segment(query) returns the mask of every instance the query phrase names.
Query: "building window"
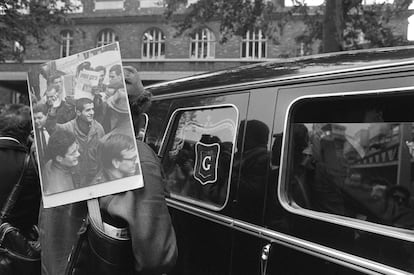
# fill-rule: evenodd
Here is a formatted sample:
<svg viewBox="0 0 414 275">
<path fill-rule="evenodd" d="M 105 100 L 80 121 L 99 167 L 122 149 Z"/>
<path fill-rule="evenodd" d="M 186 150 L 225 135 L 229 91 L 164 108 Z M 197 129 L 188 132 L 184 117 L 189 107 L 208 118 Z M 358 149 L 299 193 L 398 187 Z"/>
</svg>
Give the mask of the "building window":
<svg viewBox="0 0 414 275">
<path fill-rule="evenodd" d="M 72 31 L 66 30 L 65 30 L 61 32 L 61 36 L 60 53 L 60 57 L 65 57 L 70 55 L 73 45 L 73 35 Z"/>
<path fill-rule="evenodd" d="M 412 15 L 408 17 L 408 21 L 407 34 L 407 40 L 410 41 L 414 41 L 414 15 Z"/>
<path fill-rule="evenodd" d="M 164 33 L 160 30 L 156 28 L 152 28 L 152 29 L 146 31 L 143 36 L 142 41 L 142 58 L 149 59 L 165 58 L 165 37 Z"/>
<path fill-rule="evenodd" d="M 191 35 L 190 58 L 199 59 L 203 59 L 214 58 L 215 54 L 215 37 L 213 32 L 206 28 L 202 28 L 204 29 L 200 29 L 193 34 Z"/>
<path fill-rule="evenodd" d="M 124 8 L 124 0 L 95 0 L 95 7 L 94 9 L 95 11 L 100 10 L 112 10 L 116 9 L 119 10 L 123 10 Z"/>
<path fill-rule="evenodd" d="M 162 0 L 141 0 L 139 1 L 140 5 L 139 8 L 157 8 L 164 7 L 165 5 L 164 1 Z"/>
<path fill-rule="evenodd" d="M 97 37 L 97 47 L 101 47 L 117 41 L 118 40 L 116 36 L 115 35 L 114 31 L 113 31 L 109 29 L 105 29 L 100 32 Z"/>
<path fill-rule="evenodd" d="M 247 31 L 245 35 L 242 39 L 241 48 L 241 57 L 244 58 L 254 59 L 265 58 L 266 56 L 266 50 L 267 40 L 265 36 L 262 31 L 263 30 L 257 29 L 253 31 Z"/>
</svg>

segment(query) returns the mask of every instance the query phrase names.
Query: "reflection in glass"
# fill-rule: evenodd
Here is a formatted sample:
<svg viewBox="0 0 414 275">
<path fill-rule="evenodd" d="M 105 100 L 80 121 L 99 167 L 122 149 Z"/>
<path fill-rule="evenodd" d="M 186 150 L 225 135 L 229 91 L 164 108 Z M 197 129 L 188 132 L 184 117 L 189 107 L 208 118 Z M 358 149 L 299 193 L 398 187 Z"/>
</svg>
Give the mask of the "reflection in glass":
<svg viewBox="0 0 414 275">
<path fill-rule="evenodd" d="M 413 198 L 410 191 L 413 180 L 411 173 L 413 166 L 412 148 L 413 124 L 409 123 L 374 122 L 370 123 L 295 123 L 291 129 L 292 141 L 292 149 L 289 155 L 291 160 L 289 172 L 289 184 L 288 191 L 292 203 L 302 207 L 318 211 L 346 216 L 390 226 L 413 229 L 414 223 Z"/>
<path fill-rule="evenodd" d="M 201 203 L 207 203 L 219 208 L 224 205 L 227 195 L 231 161 L 236 130 L 237 112 L 233 107 L 223 107 L 199 110 L 187 110 L 179 112 L 175 117 L 172 131 L 175 133 L 168 142 L 166 156 L 163 161 L 164 168 L 167 174 L 168 181 L 167 182 L 170 191 L 174 194 L 185 200 L 191 199 Z"/>
</svg>

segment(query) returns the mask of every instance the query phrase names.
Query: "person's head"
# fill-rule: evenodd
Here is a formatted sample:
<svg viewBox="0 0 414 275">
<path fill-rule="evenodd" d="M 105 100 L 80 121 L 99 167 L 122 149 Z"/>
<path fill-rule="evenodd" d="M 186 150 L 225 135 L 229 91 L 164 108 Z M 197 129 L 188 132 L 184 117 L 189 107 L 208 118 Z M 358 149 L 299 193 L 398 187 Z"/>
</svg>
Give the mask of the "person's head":
<svg viewBox="0 0 414 275">
<path fill-rule="evenodd" d="M 122 72 L 121 65 L 117 64 L 111 67 L 109 71 L 109 83 L 123 82 L 122 81 Z"/>
<path fill-rule="evenodd" d="M 48 143 L 47 149 L 50 157 L 54 161 L 65 167 L 75 167 L 78 163 L 78 159 L 80 155 L 79 150 L 79 145 L 77 144 L 75 135 L 71 131 L 61 130 L 56 130 L 50 137 Z"/>
<path fill-rule="evenodd" d="M 99 72 L 99 84 L 102 84 L 104 80 L 106 73 L 106 68 L 103 66 L 97 66 L 95 69 L 96 72 Z"/>
<path fill-rule="evenodd" d="M 32 129 L 30 110 L 28 106 L 21 104 L 12 104 L 5 107 L 3 111 L 0 115 L 0 135 L 5 136 L 11 137 L 16 139 L 21 143 L 25 144 L 29 136 Z"/>
<path fill-rule="evenodd" d="M 33 116 L 36 129 L 37 128 L 41 128 L 45 125 L 47 117 L 47 106 L 44 104 L 35 104 L 33 107 Z"/>
<path fill-rule="evenodd" d="M 85 122 L 90 123 L 93 121 L 94 117 L 94 105 L 92 100 L 88 98 L 81 98 L 76 101 L 76 114 L 78 119 L 80 119 Z"/>
<path fill-rule="evenodd" d="M 133 138 L 127 135 L 121 134 L 110 134 L 107 138 L 103 140 L 99 146 L 99 152 L 102 165 L 105 170 L 109 170 L 116 171 L 121 177 L 134 175 L 136 168 L 137 153 L 136 152 Z"/>
<path fill-rule="evenodd" d="M 134 67 L 130 66 L 124 66 L 125 83 L 126 85 L 128 98 L 129 100 L 131 113 L 133 118 L 134 124 L 135 129 L 139 129 L 141 125 L 139 125 L 140 118 L 141 114 L 147 112 L 151 105 L 152 96 L 151 92 L 145 90 L 142 83 L 138 71 Z"/>
<path fill-rule="evenodd" d="M 258 120 L 248 120 L 247 123 L 244 119 L 240 124 L 240 129 L 244 129 L 246 125 L 246 129 L 244 141 L 244 148 L 245 150 L 249 150 L 258 147 L 266 147 L 268 142 L 269 134 L 269 130 L 268 126 L 264 123 Z M 240 146 L 241 142 L 240 138 L 242 138 L 242 135 L 239 135 L 238 146 Z"/>
<path fill-rule="evenodd" d="M 59 98 L 59 86 L 55 85 L 49 85 L 46 90 L 45 92 L 46 100 L 46 104 L 50 106 L 52 106 Z"/>
<path fill-rule="evenodd" d="M 50 85 L 54 85 L 58 87 L 59 87 L 58 92 L 60 91 L 63 84 L 61 74 L 57 74 L 57 73 L 53 75 L 48 79 L 47 84 Z"/>
<path fill-rule="evenodd" d="M 390 202 L 388 201 L 392 200 L 396 205 L 401 206 L 408 207 L 409 205 L 410 197 L 411 195 L 409 190 L 405 187 L 401 185 L 395 185 L 386 189 L 385 196 L 386 201 Z"/>
<path fill-rule="evenodd" d="M 76 77 L 78 77 L 81 71 L 86 70 L 91 70 L 91 63 L 88 61 L 84 61 L 86 62 L 83 62 L 77 66 L 76 73 Z"/>
</svg>

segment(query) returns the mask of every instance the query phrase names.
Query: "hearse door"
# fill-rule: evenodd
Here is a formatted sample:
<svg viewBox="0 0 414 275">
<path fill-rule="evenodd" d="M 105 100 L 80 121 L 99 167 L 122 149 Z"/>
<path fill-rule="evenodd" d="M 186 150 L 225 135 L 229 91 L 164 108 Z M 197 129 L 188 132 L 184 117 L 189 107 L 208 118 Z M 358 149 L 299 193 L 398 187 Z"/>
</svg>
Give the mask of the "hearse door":
<svg viewBox="0 0 414 275">
<path fill-rule="evenodd" d="M 246 119 L 249 95 L 246 91 L 233 94 L 227 93 L 222 95 L 189 97 L 171 100 L 171 110 L 167 133 L 164 139 L 161 151 L 162 162 L 167 178 L 167 185 L 171 195 L 168 201 L 177 237 L 179 254 L 178 262 L 172 274 L 230 274 L 233 236 L 233 212 L 237 181 L 233 179 L 233 164 L 239 162 L 236 144 L 236 135 L 240 122 Z"/>
<path fill-rule="evenodd" d="M 236 220 L 235 224 L 237 229 L 234 236 L 233 261 L 233 265 L 232 274 L 261 274 L 261 262 L 262 249 L 266 242 L 261 238 L 260 233 L 263 228 L 268 178 L 272 172 L 271 167 L 271 136 L 277 96 L 277 88 L 262 88 L 260 89 L 251 89 L 250 94 L 249 106 L 246 119 L 241 121 L 239 129 L 237 146 L 241 156 L 241 159 L 233 165 L 233 172 L 237 172 L 239 176 L 238 181 L 238 185 L 237 200 L 235 201 L 234 216 Z"/>
<path fill-rule="evenodd" d="M 291 102 L 290 108 L 279 108 L 275 115 L 286 116 L 286 120 L 275 122 L 273 135 L 275 147 L 273 152 L 280 161 L 280 176 L 270 181 L 265 222 L 267 227 L 261 234 L 269 243 L 263 246 L 263 274 L 414 274 L 414 240 L 413 236 L 414 222 L 413 186 L 414 150 L 414 113 L 412 109 L 414 94 L 412 90 L 395 88 L 355 93 L 335 93 L 304 96 L 296 100 L 285 101 L 294 91 L 279 91 L 277 106 L 281 106 Z M 336 90 L 334 85 L 315 87 L 319 90 Z"/>
</svg>

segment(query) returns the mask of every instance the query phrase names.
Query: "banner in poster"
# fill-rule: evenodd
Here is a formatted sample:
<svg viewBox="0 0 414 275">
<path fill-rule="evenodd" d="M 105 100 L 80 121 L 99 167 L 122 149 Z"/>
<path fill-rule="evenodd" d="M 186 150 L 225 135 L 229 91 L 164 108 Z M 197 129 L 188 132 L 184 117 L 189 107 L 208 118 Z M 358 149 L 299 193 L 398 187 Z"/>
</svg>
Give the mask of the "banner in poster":
<svg viewBox="0 0 414 275">
<path fill-rule="evenodd" d="M 126 91 L 118 42 L 45 63 L 30 71 L 28 75 L 28 83 L 31 94 L 31 106 L 36 149 L 42 189 L 43 203 L 46 208 L 82 201 L 143 187 L 143 181 L 130 109 Z"/>
</svg>

